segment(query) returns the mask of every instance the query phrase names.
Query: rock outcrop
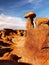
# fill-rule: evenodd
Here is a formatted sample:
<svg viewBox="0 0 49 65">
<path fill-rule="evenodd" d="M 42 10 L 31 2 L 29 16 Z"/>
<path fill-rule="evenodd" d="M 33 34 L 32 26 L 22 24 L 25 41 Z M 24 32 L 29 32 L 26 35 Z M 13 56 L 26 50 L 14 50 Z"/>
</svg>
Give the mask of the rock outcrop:
<svg viewBox="0 0 49 65">
<path fill-rule="evenodd" d="M 36 26 L 39 27 L 41 25 L 47 25 L 48 27 L 49 23 L 49 22 L 48 18 L 36 18 L 35 21 Z"/>
<path fill-rule="evenodd" d="M 17 65 L 17 64 L 20 65 L 18 64 L 23 65 L 23 64 L 26 65 L 26 63 L 33 65 L 49 65 L 49 20 L 46 18 L 39 18 L 35 19 L 36 28 L 34 28 L 34 22 L 33 22 L 36 15 L 34 12 L 30 12 L 26 14 L 25 15 L 24 17 L 28 19 L 27 24 L 26 22 L 26 27 L 27 29 L 25 34 L 25 36 L 23 31 L 22 30 L 20 34 L 19 31 L 15 32 L 17 31 L 10 30 L 10 33 L 7 34 L 7 30 L 5 34 L 5 29 L 3 33 L 3 30 L 1 35 L 0 33 L 0 43 L 1 41 L 0 45 L 0 49 L 2 49 L 6 47 L 7 48 L 11 47 L 9 48 L 13 50 L 9 51 L 11 50 L 6 51 L 8 50 L 4 50 L 7 52 L 2 55 L 4 56 L 0 58 L 2 61 L 1 60 L 0 63 L 3 62 L 5 65 L 5 62 L 7 63 L 8 62 L 8 64 L 12 63 L 10 64 L 17 63 L 15 64 Z M 7 61 L 3 61 L 3 60 L 7 60 Z M 19 63 L 22 62 L 24 63 Z"/>
<path fill-rule="evenodd" d="M 27 28 L 27 36 L 26 37 L 25 49 L 26 49 L 26 57 L 28 57 L 28 59 L 30 59 L 30 60 L 27 60 L 27 62 L 29 62 L 32 63 L 32 65 L 49 65 L 49 62 L 48 61 L 49 61 L 49 25 L 48 25 L 49 20 L 47 18 L 39 18 L 35 20 L 36 25 L 38 26 L 36 28 L 33 28 L 33 27 L 31 28 L 31 25 L 29 26 L 29 25 L 27 25 L 28 26 Z M 28 27 L 30 27 L 30 29 Z M 28 23 L 29 21 L 27 22 Z M 41 24 L 43 24 L 41 25 Z M 46 24 L 44 25 L 44 24 Z M 45 26 L 45 25 L 47 25 Z M 30 22 L 31 23 L 31 22 Z"/>
</svg>

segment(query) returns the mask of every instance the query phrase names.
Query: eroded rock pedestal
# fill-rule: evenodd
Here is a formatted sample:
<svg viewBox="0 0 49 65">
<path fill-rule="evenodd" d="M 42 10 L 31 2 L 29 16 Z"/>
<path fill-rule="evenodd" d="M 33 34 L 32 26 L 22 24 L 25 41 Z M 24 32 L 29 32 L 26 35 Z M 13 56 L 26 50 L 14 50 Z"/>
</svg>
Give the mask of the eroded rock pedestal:
<svg viewBox="0 0 49 65">
<path fill-rule="evenodd" d="M 49 65 L 49 23 L 48 25 L 49 21 L 47 18 L 39 18 L 41 19 L 37 19 L 35 20 L 36 24 L 37 25 L 39 25 L 35 27 L 37 28 L 32 27 L 31 29 L 31 26 L 29 26 L 30 28 L 27 27 L 27 33 L 25 46 L 26 52 L 28 55 L 27 56 L 29 60 L 30 58 L 29 62 L 34 65 Z M 30 23 L 31 25 L 31 20 Z M 29 22 L 28 20 L 27 24 L 28 22 Z M 29 25 L 27 25 L 27 26 L 28 26 Z"/>
<path fill-rule="evenodd" d="M 32 65 L 49 65 L 49 20 L 46 18 L 41 18 L 35 19 L 36 28 L 34 28 L 34 22 L 33 24 L 34 18 L 36 15 L 36 14 L 32 12 L 28 12 L 30 13 L 27 13 L 27 15 L 23 16 L 28 19 L 27 24 L 26 22 L 26 27 L 27 31 L 26 32 L 26 36 L 21 37 L 20 35 L 18 40 L 17 34 L 16 36 L 14 33 L 15 37 L 14 38 L 12 37 L 13 38 L 11 42 L 12 42 L 11 45 L 12 43 L 14 44 L 10 46 L 11 48 L 12 49 L 13 49 L 8 56 L 8 53 L 2 56 L 4 57 L 0 58 L 3 60 L 7 59 L 5 60 L 10 60 L 16 62 L 21 62 L 28 63 Z M 13 35 L 12 34 L 12 36 L 13 36 Z M 10 43 L 10 42 L 9 41 L 9 43 Z M 18 59 L 19 59 L 19 60 L 18 61 Z"/>
</svg>

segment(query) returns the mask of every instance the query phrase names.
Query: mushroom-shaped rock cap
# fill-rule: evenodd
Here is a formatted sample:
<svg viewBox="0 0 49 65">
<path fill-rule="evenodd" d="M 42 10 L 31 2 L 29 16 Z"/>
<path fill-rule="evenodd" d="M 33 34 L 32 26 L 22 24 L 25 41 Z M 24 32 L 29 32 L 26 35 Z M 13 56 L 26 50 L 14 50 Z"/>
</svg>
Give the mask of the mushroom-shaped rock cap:
<svg viewBox="0 0 49 65">
<path fill-rule="evenodd" d="M 34 18 L 36 17 L 36 14 L 33 12 L 29 12 L 25 14 L 24 17 L 25 18 L 29 18 L 27 17 Z"/>
<path fill-rule="evenodd" d="M 49 22 L 48 18 L 36 18 L 35 21 L 35 23 L 48 23 Z"/>
</svg>

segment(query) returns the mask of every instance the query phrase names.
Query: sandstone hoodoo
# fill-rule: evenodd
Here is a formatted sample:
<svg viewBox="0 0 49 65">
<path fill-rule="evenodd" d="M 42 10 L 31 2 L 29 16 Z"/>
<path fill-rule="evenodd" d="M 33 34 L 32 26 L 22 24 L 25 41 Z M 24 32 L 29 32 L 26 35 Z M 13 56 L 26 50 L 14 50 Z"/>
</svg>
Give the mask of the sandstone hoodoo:
<svg viewBox="0 0 49 65">
<path fill-rule="evenodd" d="M 27 22 L 27 35 L 26 35 L 26 43 L 25 43 L 26 55 L 28 55 L 26 57 L 29 58 L 29 60 L 27 59 L 28 60 L 27 62 L 30 62 L 32 65 L 49 65 L 49 19 L 46 18 L 36 18 L 35 21 L 37 27 L 36 28 L 33 28 L 33 27 L 31 28 L 32 25 L 29 24 L 32 24 L 31 21 L 28 20 Z M 30 23 L 28 24 L 28 22 Z M 25 62 L 26 62 L 26 61 Z"/>
<path fill-rule="evenodd" d="M 35 23 L 37 27 L 43 24 L 45 24 L 49 25 L 49 21 L 48 18 L 36 18 L 35 21 Z"/>
<path fill-rule="evenodd" d="M 7 65 L 15 65 L 13 64 L 18 65 L 49 65 L 49 19 L 45 18 L 36 18 L 34 21 L 34 19 L 36 16 L 37 15 L 33 12 L 29 12 L 25 14 L 24 17 L 28 20 L 26 24 L 27 27 L 25 28 L 28 30 L 14 30 L 8 29 L 4 30 L 6 29 L 0 31 L 0 65 L 4 65 L 2 64 Z M 34 27 L 34 23 L 35 23 L 37 27 L 35 29 Z"/>
<path fill-rule="evenodd" d="M 29 19 L 28 20 L 27 24 L 28 23 L 27 25 L 29 25 L 29 24 L 34 26 L 33 22 L 33 18 L 37 17 L 35 16 L 37 15 L 33 12 L 29 12 L 25 14 L 24 17 L 25 18 Z M 30 27 L 29 26 L 29 28 L 30 28 Z"/>
</svg>

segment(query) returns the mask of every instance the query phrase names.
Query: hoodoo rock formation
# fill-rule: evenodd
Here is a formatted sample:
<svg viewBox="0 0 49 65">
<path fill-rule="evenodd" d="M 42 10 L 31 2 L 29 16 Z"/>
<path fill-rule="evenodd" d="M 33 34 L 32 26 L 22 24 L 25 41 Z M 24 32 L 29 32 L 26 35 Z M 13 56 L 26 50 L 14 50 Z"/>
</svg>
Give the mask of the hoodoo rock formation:
<svg viewBox="0 0 49 65">
<path fill-rule="evenodd" d="M 34 27 L 33 23 L 34 25 L 33 20 L 36 16 L 37 15 L 33 12 L 29 12 L 23 16 L 25 17 L 23 18 L 27 18 L 28 20 L 27 24 L 26 25 L 26 26 L 28 29 Z"/>
<path fill-rule="evenodd" d="M 43 24 L 44 26 L 44 24 L 47 25 L 45 24 L 49 25 L 49 21 L 48 18 L 36 18 L 35 21 L 35 23 L 37 27 Z"/>
<path fill-rule="evenodd" d="M 23 16 L 25 17 L 23 18 L 27 18 L 26 28 L 27 30 L 25 32 L 27 33 L 24 34 L 24 31 L 21 31 L 20 30 L 18 31 L 9 30 L 7 29 L 3 31 L 0 31 L 0 52 L 1 50 L 0 54 L 0 58 L 1 62 L 0 60 L 0 65 L 4 65 L 2 64 L 7 65 L 15 65 L 13 64 L 18 65 L 49 65 L 49 19 L 47 18 L 38 18 L 34 19 L 36 16 L 37 15 L 33 12 L 29 12 Z M 36 24 L 36 28 L 34 28 L 34 22 Z M 10 50 L 5 50 L 8 48 Z M 5 52 L 3 52 L 4 49 Z M 1 53 L 2 51 L 2 55 Z"/>
<path fill-rule="evenodd" d="M 49 24 L 49 20 L 47 18 L 39 18 L 35 20 L 35 23 L 37 26 L 36 28 L 31 28 L 31 25 L 30 26 L 28 24 L 29 21 L 27 22 L 27 26 L 29 26 L 27 27 L 27 36 L 26 37 L 25 49 L 26 49 L 27 57 L 28 57 L 28 59 L 30 59 L 29 61 L 32 65 L 49 65 L 49 25 L 48 25 Z M 30 23 L 32 22 L 30 21 Z M 42 25 L 41 27 L 40 25 Z M 28 27 L 30 27 L 30 29 Z M 44 24 L 46 24 L 44 25 Z M 45 26 L 46 25 L 46 26 Z M 38 26 L 39 26 L 39 27 Z"/>
</svg>

